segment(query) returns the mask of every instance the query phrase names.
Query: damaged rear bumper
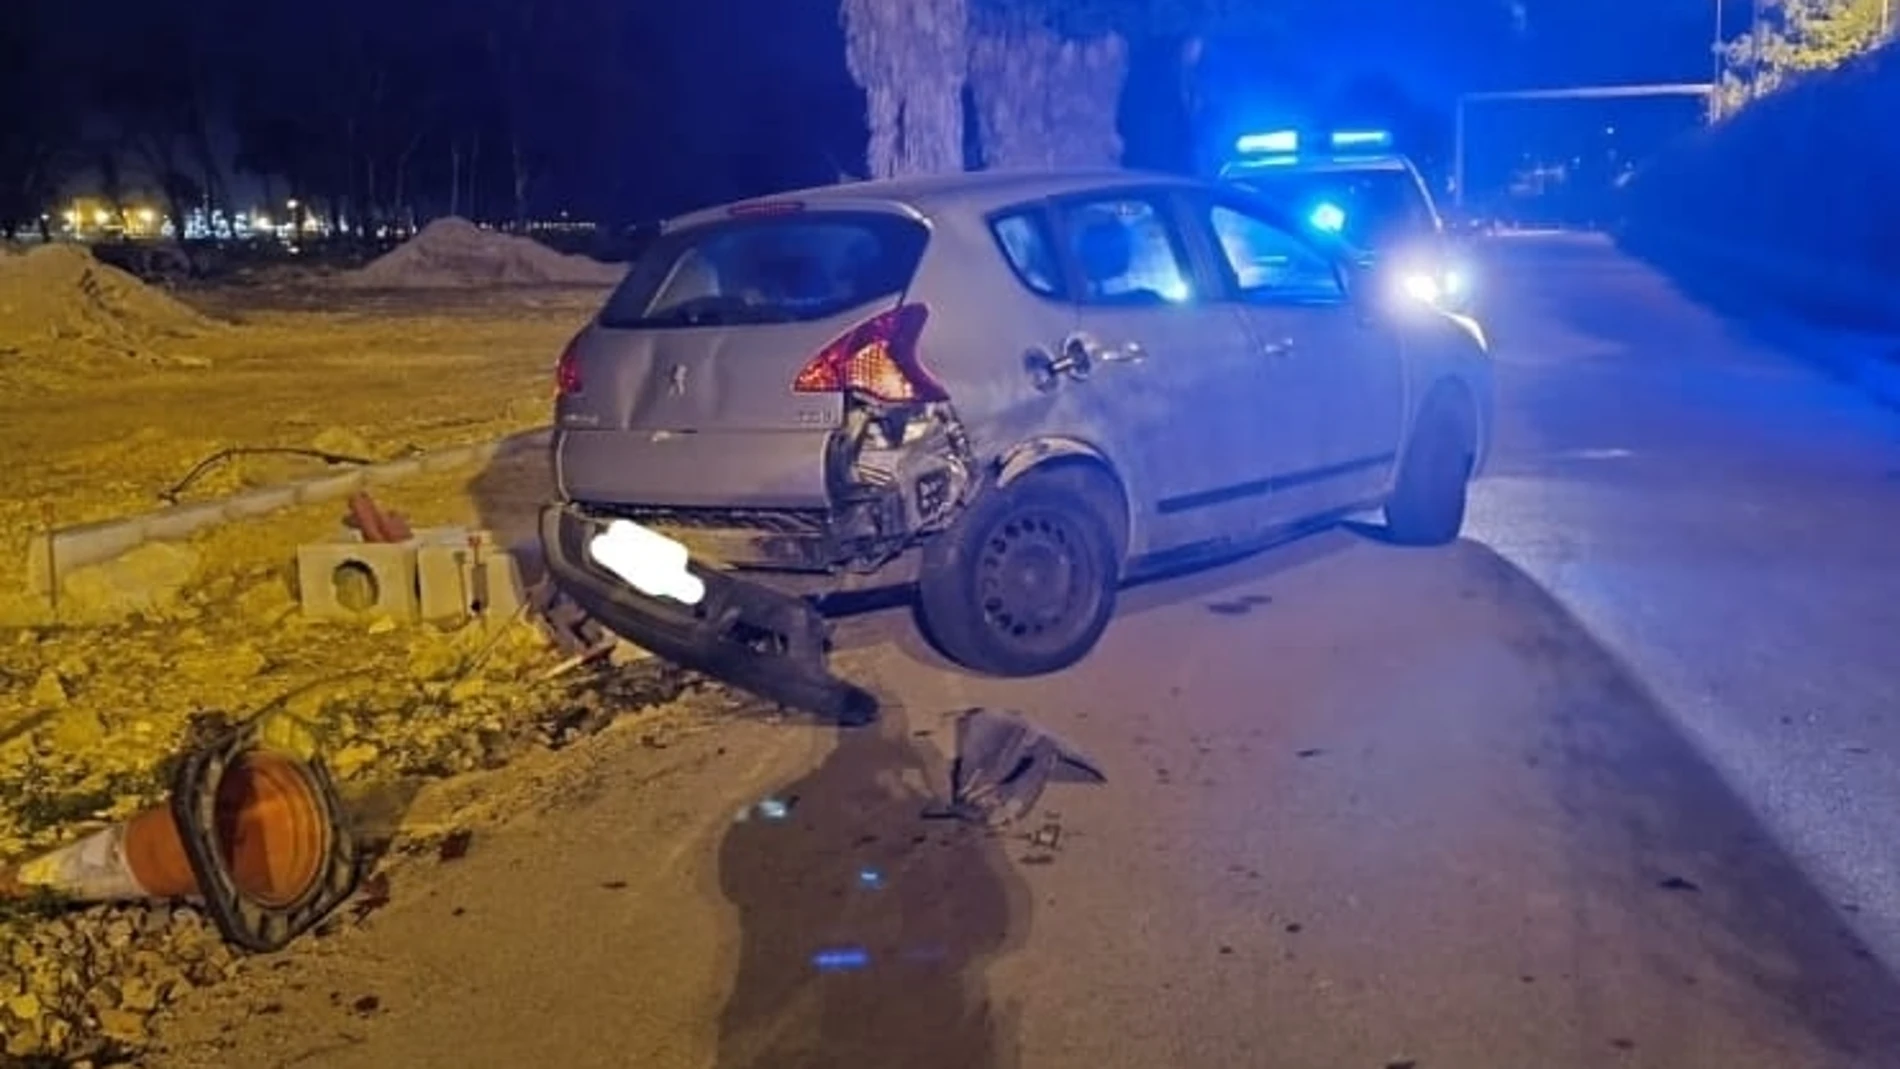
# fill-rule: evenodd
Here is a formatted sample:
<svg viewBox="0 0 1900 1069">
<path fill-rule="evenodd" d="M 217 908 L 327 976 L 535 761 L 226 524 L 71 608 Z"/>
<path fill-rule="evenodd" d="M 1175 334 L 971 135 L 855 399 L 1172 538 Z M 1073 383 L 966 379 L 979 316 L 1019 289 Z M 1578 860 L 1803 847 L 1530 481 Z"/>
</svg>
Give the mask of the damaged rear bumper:
<svg viewBox="0 0 1900 1069">
<path fill-rule="evenodd" d="M 867 692 L 830 674 L 827 664 L 829 626 L 812 602 L 693 559 L 688 568 L 706 584 L 705 598 L 694 606 L 641 594 L 596 564 L 587 549 L 590 540 L 608 521 L 566 503 L 547 506 L 541 514 L 540 533 L 549 573 L 561 590 L 613 632 L 663 658 L 787 705 L 850 723 L 861 723 L 876 716 L 876 700 Z"/>
</svg>

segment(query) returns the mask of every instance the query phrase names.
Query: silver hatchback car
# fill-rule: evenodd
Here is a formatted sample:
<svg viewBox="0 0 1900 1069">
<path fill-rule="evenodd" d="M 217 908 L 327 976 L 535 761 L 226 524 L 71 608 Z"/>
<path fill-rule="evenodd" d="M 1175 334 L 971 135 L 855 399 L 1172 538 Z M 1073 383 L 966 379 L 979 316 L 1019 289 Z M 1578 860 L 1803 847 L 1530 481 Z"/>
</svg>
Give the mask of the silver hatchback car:
<svg viewBox="0 0 1900 1069">
<path fill-rule="evenodd" d="M 557 585 L 611 629 L 662 656 L 794 704 L 846 713 L 855 700 L 826 670 L 826 600 L 847 593 L 913 585 L 922 628 L 949 658 L 987 675 L 1033 675 L 1062 669 L 1086 656 L 1110 622 L 1121 583 L 1382 508 L 1395 541 L 1429 544 L 1454 540 L 1463 524 L 1467 483 L 1482 463 L 1492 418 L 1491 368 L 1478 324 L 1429 306 L 1255 194 L 1219 183 L 1118 171 L 1085 173 L 992 172 L 841 185 L 724 206 L 671 220 L 559 361 L 554 463 L 560 498 L 543 513 L 541 535 Z"/>
</svg>

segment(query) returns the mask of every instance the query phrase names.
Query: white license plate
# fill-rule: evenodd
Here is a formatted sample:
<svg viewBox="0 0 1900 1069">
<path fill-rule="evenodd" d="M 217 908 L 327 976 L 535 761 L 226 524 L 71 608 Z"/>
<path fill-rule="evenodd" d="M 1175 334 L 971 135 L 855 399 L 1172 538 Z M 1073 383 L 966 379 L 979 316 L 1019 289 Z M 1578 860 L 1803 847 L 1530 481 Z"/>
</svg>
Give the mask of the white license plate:
<svg viewBox="0 0 1900 1069">
<path fill-rule="evenodd" d="M 605 530 L 594 535 L 587 546 L 590 556 L 605 569 L 638 591 L 651 597 L 671 599 L 687 605 L 698 604 L 705 596 L 705 583 L 688 569 L 689 553 L 687 547 L 675 539 L 629 520 L 613 520 Z"/>
</svg>

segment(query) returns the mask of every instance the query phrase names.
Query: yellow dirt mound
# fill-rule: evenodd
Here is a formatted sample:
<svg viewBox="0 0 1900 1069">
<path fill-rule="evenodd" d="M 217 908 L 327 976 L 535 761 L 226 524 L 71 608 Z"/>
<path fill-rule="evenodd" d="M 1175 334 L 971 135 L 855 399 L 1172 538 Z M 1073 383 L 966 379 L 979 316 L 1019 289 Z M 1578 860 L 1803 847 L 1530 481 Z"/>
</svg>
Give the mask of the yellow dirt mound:
<svg viewBox="0 0 1900 1069">
<path fill-rule="evenodd" d="M 493 286 L 609 286 L 618 282 L 625 269 L 583 256 L 563 254 L 532 239 L 488 230 L 456 216 L 429 223 L 413 238 L 377 260 L 338 279 L 338 284 L 350 288 L 385 289 L 448 289 Z"/>
<path fill-rule="evenodd" d="M 190 340 L 218 328 L 219 324 L 124 272 L 98 261 L 83 247 L 53 243 L 21 254 L 0 256 L 0 370 L 9 364 L 62 358 L 113 355 L 156 366 L 201 366 L 205 361 L 193 354 Z"/>
</svg>

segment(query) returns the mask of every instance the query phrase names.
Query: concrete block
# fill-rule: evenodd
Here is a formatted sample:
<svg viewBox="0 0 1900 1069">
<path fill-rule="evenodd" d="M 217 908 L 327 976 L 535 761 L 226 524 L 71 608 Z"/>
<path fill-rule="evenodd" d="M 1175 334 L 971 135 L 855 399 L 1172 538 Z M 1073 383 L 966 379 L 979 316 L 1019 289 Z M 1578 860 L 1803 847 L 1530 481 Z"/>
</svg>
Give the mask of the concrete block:
<svg viewBox="0 0 1900 1069">
<path fill-rule="evenodd" d="M 462 446 L 445 449 L 420 458 L 419 462 L 423 471 L 433 473 L 452 470 L 479 459 L 475 447 Z"/>
<path fill-rule="evenodd" d="M 476 533 L 466 526 L 450 525 L 424 528 L 412 532 L 413 540 L 420 544 L 431 545 L 447 545 L 467 548 L 471 534 Z"/>
<path fill-rule="evenodd" d="M 336 475 L 323 477 L 298 484 L 298 502 L 303 503 L 315 503 L 347 496 L 361 487 L 364 481 L 364 473 L 359 469 Z"/>
<path fill-rule="evenodd" d="M 528 599 L 519 562 L 486 531 L 462 532 L 458 539 L 423 540 L 416 547 L 420 613 L 428 620 L 466 619 L 478 615 L 493 621 L 505 620 L 517 612 Z"/>
<path fill-rule="evenodd" d="M 402 621 L 418 616 L 419 602 L 416 549 L 412 544 L 373 544 L 321 543 L 299 547 L 297 558 L 298 584 L 305 616 L 322 619 L 349 619 L 384 614 Z"/>
<path fill-rule="evenodd" d="M 299 488 L 295 486 L 286 486 L 260 489 L 236 495 L 225 500 L 224 505 L 227 515 L 234 520 L 258 517 L 293 506 L 299 501 Z"/>
<path fill-rule="evenodd" d="M 203 528 L 226 521 L 228 517 L 224 502 L 209 502 L 170 508 L 147 516 L 144 520 L 144 537 L 153 540 L 180 540 Z"/>
<path fill-rule="evenodd" d="M 463 544 L 425 542 L 416 547 L 420 615 L 424 620 L 438 621 L 467 619 L 471 611 L 475 582 L 470 550 Z"/>
<path fill-rule="evenodd" d="M 28 568 L 29 585 L 36 594 L 51 594 L 55 580 L 78 568 L 110 560 L 140 545 L 145 539 L 142 521 L 132 520 L 106 522 L 83 525 L 53 532 L 50 539 L 43 533 L 33 538 L 29 547 Z"/>
<path fill-rule="evenodd" d="M 425 471 L 422 459 L 410 458 L 376 465 L 362 469 L 367 484 L 374 486 L 388 485 L 418 476 Z"/>
<path fill-rule="evenodd" d="M 513 618 L 528 600 L 519 560 L 507 550 L 497 549 L 484 557 L 481 568 L 481 580 L 477 592 L 486 596 L 485 618 L 492 623 L 501 623 Z"/>
</svg>

